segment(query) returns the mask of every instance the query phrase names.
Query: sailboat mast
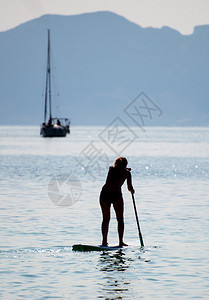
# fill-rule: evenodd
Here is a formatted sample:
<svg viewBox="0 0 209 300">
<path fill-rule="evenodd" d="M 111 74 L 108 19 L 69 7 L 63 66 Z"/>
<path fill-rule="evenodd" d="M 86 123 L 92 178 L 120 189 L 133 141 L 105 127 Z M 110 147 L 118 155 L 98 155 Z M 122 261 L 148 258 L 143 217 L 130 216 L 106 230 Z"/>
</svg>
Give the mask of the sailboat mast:
<svg viewBox="0 0 209 300">
<path fill-rule="evenodd" d="M 48 67 L 47 65 L 48 71 L 48 75 L 49 91 L 49 115 L 51 121 L 52 118 L 51 103 L 51 67 L 50 63 L 51 65 L 50 58 L 50 31 L 48 28 Z"/>
<path fill-rule="evenodd" d="M 70 133 L 70 122 L 67 118 L 63 118 L 59 119 L 58 118 L 54 118 L 54 120 L 57 120 L 57 124 L 54 123 L 52 117 L 52 93 L 51 88 L 53 89 L 52 85 L 51 84 L 51 46 L 50 35 L 50 31 L 48 28 L 47 33 L 48 40 L 47 47 L 47 53 L 46 72 L 46 76 L 45 97 L 45 101 L 44 118 L 44 122 L 43 122 L 41 127 L 40 134 L 44 137 L 64 137 L 68 134 Z M 49 118 L 48 120 L 46 119 Z"/>
<path fill-rule="evenodd" d="M 47 52 L 47 61 L 46 74 L 46 78 L 45 93 L 45 102 L 44 117 L 44 123 L 46 123 L 47 111 L 47 107 L 48 91 L 48 49 Z"/>
</svg>

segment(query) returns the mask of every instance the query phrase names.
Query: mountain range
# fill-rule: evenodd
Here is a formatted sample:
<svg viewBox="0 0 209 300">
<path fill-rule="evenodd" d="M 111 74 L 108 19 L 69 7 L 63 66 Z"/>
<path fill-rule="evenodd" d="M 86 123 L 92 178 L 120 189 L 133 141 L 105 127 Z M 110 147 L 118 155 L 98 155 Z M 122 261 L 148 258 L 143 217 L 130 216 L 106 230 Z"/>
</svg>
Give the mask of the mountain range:
<svg viewBox="0 0 209 300">
<path fill-rule="evenodd" d="M 143 28 L 114 13 L 108 12 L 97 12 L 71 16 L 46 15 L 20 25 L 12 29 L 0 33 L 0 125 L 38 125 L 43 121 L 45 73 L 47 52 L 47 28 L 51 33 L 53 83 L 56 83 L 53 92 L 53 106 L 54 114 L 58 114 L 71 119 L 72 125 L 106 125 L 116 117 L 127 118 L 124 111 L 140 93 L 144 94 L 161 110 L 162 114 L 149 119 L 145 125 L 152 126 L 209 126 L 209 25 L 195 27 L 192 35 L 183 35 L 170 27 L 154 28 Z M 129 124 L 134 125 L 130 119 Z"/>
</svg>

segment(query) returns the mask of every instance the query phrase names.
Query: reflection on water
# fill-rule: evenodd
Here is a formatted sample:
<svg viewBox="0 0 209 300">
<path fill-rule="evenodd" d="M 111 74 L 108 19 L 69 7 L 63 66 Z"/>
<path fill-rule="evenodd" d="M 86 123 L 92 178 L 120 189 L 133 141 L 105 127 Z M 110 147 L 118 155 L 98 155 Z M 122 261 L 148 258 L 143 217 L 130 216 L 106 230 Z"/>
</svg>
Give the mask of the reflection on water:
<svg viewBox="0 0 209 300">
<path fill-rule="evenodd" d="M 99 262 L 101 266 L 101 271 L 111 272 L 116 271 L 124 271 L 129 268 L 130 262 L 132 260 L 131 258 L 127 259 L 125 256 L 125 254 L 121 249 L 114 253 L 106 252 L 104 252 L 101 254 Z"/>
<path fill-rule="evenodd" d="M 137 290 L 140 290 L 141 280 L 143 281 L 143 276 L 141 272 L 144 269 L 143 264 L 146 263 L 146 264 L 151 262 L 149 258 L 144 258 L 145 250 L 138 248 L 140 247 L 133 247 L 122 249 L 115 252 L 102 252 L 99 258 L 97 268 L 101 275 L 97 280 L 97 284 L 99 288 L 97 292 L 98 294 L 97 298 L 102 299 L 108 300 L 127 299 L 136 299 L 136 292 L 134 287 L 137 287 Z"/>
<path fill-rule="evenodd" d="M 113 253 L 105 252 L 101 253 L 98 264 L 100 270 L 103 274 L 103 282 L 101 287 L 99 290 L 99 294 L 98 298 L 107 299 L 123 299 L 124 293 L 129 291 L 130 280 L 123 276 L 123 273 L 129 268 L 131 263 L 134 260 L 130 258 L 121 250 L 116 251 L 118 252 Z"/>
<path fill-rule="evenodd" d="M 208 208 L 209 180 L 209 128 L 148 128 L 127 150 L 126 154 L 132 168 L 137 206 L 139 210 L 146 252 L 140 252 L 133 209 L 129 194 L 124 186 L 126 231 L 126 238 L 134 243 L 130 246 L 119 251 L 99 253 L 77 253 L 71 250 L 72 244 L 83 242 L 98 243 L 101 218 L 98 202 L 98 195 L 106 173 L 99 177 L 93 182 L 77 164 L 74 158 L 80 159 L 80 153 L 93 140 L 97 149 L 103 149 L 98 135 L 102 130 L 98 127 L 92 128 L 78 127 L 74 129 L 70 138 L 63 140 L 58 139 L 48 140 L 41 139 L 39 135 L 39 127 L 12 127 L 2 127 L 0 133 L 0 163 L 1 205 L 0 209 L 1 235 L 0 257 L 1 265 L 1 299 L 82 299 L 89 300 L 98 299 L 120 299 L 127 300 L 150 299 L 208 299 L 209 233 L 208 227 L 209 221 Z M 53 204 L 48 197 L 47 192 L 50 181 L 55 175 L 72 172 L 79 177 L 82 185 L 82 197 L 75 205 L 65 208 Z M 107 149 L 108 158 L 113 162 L 113 153 Z M 92 137 L 88 138 L 90 131 Z"/>
</svg>

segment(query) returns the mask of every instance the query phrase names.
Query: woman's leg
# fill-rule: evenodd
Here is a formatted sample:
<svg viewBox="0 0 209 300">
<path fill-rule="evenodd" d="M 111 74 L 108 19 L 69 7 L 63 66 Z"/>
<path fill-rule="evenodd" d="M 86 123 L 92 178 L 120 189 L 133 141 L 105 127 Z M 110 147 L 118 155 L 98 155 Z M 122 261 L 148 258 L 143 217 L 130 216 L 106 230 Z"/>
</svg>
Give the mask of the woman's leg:
<svg viewBox="0 0 209 300">
<path fill-rule="evenodd" d="M 115 211 L 118 224 L 118 230 L 119 242 L 119 246 L 128 246 L 123 242 L 124 226 L 124 216 L 123 218 L 124 207 L 123 198 L 119 198 L 119 199 L 114 202 L 113 201 L 113 206 Z"/>
<path fill-rule="evenodd" d="M 103 239 L 102 241 L 102 245 L 107 246 L 108 242 L 107 244 L 107 238 L 109 226 L 110 218 L 110 210 L 111 204 L 109 204 L 105 202 L 100 199 L 100 204 L 102 211 L 103 216 L 102 227 L 101 225 Z"/>
</svg>

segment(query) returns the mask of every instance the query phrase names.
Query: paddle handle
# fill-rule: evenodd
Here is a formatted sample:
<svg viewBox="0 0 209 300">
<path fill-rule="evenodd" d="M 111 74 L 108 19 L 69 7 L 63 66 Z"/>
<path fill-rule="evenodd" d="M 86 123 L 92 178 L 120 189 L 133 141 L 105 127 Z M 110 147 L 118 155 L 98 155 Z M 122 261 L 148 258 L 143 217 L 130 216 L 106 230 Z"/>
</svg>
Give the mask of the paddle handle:
<svg viewBox="0 0 209 300">
<path fill-rule="evenodd" d="M 133 205 L 134 207 L 135 214 L 137 225 L 139 236 L 141 247 L 144 247 L 144 244 L 140 228 L 138 216 L 135 202 L 134 195 L 132 194 Z"/>
</svg>

